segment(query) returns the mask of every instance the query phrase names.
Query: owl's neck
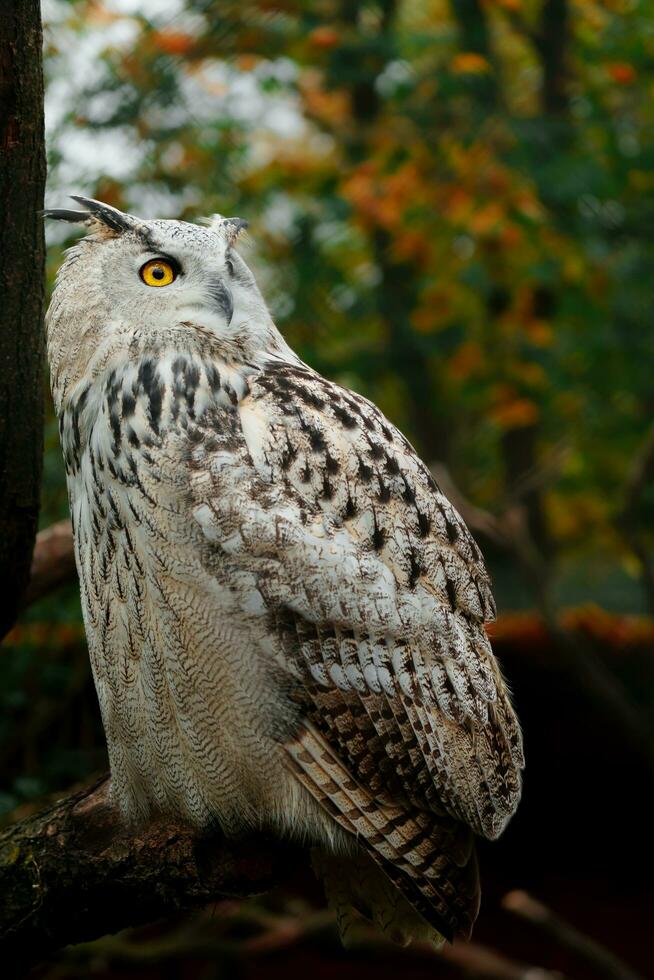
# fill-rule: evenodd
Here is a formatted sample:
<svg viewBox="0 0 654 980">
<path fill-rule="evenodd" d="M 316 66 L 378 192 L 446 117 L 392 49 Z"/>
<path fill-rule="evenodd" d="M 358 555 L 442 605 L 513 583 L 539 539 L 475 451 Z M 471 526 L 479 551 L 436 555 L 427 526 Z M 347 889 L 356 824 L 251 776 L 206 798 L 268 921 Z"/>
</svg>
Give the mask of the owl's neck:
<svg viewBox="0 0 654 980">
<path fill-rule="evenodd" d="M 142 326 L 138 328 L 104 320 L 96 327 L 91 320 L 68 357 L 51 358 L 53 396 L 58 414 L 85 386 L 102 387 L 111 374 L 122 376 L 138 363 L 150 361 L 154 364 L 170 365 L 179 357 L 199 363 L 215 364 L 222 373 L 244 377 L 272 358 L 297 363 L 299 359 L 287 344 L 267 313 L 256 321 L 246 321 L 236 308 L 228 327 L 216 317 L 195 311 L 194 318 L 184 319 L 184 310 L 180 320 L 173 325 Z"/>
<path fill-rule="evenodd" d="M 225 412 L 229 415 L 249 391 L 249 378 L 259 370 L 253 365 L 232 365 L 215 358 L 208 359 L 195 354 L 169 350 L 158 357 L 149 354 L 110 365 L 92 381 L 85 379 L 69 392 L 60 408 L 60 433 L 68 477 L 73 479 L 79 473 L 83 458 L 87 453 L 129 483 L 134 449 L 143 446 L 152 446 L 174 430 L 187 429 L 203 418 L 206 413 Z"/>
</svg>

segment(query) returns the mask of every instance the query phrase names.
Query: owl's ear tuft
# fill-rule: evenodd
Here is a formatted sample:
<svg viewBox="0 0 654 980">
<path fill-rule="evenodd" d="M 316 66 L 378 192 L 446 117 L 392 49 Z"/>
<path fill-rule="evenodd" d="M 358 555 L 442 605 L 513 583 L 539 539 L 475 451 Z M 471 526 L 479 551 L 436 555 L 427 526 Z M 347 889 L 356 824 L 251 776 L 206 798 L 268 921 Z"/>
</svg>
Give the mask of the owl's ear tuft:
<svg viewBox="0 0 654 980">
<path fill-rule="evenodd" d="M 98 230 L 105 230 L 115 234 L 121 234 L 136 227 L 137 221 L 130 215 L 126 214 L 111 206 L 96 200 L 73 195 L 72 199 L 87 209 L 83 211 L 77 211 L 66 209 L 45 209 L 42 213 L 44 217 L 75 223 L 81 223 L 88 227 L 94 227 Z"/>
<path fill-rule="evenodd" d="M 76 211 L 68 209 L 58 209 L 46 208 L 40 212 L 41 216 L 45 218 L 51 218 L 57 220 L 62 220 L 71 223 L 87 223 L 91 220 L 91 216 L 88 212 Z"/>
<path fill-rule="evenodd" d="M 86 208 L 94 218 L 106 227 L 115 232 L 120 233 L 133 229 L 136 223 L 135 219 L 131 216 L 111 206 L 96 200 L 73 195 L 72 199 Z"/>
<path fill-rule="evenodd" d="M 213 230 L 221 232 L 225 236 L 227 247 L 233 246 L 250 225 L 246 220 L 237 217 L 231 218 L 226 218 L 218 214 L 214 214 L 207 220 L 209 225 Z"/>
<path fill-rule="evenodd" d="M 247 220 L 235 217 L 233 218 L 224 219 L 224 228 L 227 235 L 228 242 L 230 246 L 234 245 L 235 243 L 248 228 L 249 224 Z"/>
</svg>

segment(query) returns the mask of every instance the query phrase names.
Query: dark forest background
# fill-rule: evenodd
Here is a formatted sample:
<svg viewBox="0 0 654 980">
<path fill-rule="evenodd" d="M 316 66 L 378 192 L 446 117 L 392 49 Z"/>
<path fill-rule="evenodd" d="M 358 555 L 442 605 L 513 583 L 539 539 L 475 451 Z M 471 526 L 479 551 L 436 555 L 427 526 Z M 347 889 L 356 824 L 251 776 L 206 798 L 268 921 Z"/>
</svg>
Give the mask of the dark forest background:
<svg viewBox="0 0 654 980">
<path fill-rule="evenodd" d="M 471 960 L 367 946 L 343 953 L 309 874 L 256 903 L 223 903 L 202 914 L 66 951 L 41 971 L 42 976 L 236 977 L 367 976 L 549 978 L 636 977 L 654 976 L 651 796 L 654 769 L 654 6 L 650 0 L 333 0 L 274 2 L 199 0 L 47 0 L 43 8 L 49 205 L 65 206 L 68 192 L 95 197 L 144 216 L 195 218 L 215 211 L 251 222 L 244 255 L 255 268 L 277 323 L 300 355 L 321 372 L 371 398 L 405 431 L 476 534 L 492 571 L 500 616 L 490 630 L 524 725 L 528 765 L 523 806 L 500 843 L 482 847 L 484 902 Z M 77 588 L 64 547 L 59 561 L 67 583 L 30 603 L 0 650 L 0 808 L 13 818 L 28 813 L 40 800 L 106 769 L 104 744 L 84 642 Z M 57 429 L 44 381 L 47 403 L 40 525 L 45 530 L 68 516 Z M 48 283 L 61 260 L 67 229 L 48 228 Z M 568 926 L 538 911 L 523 892 L 552 909 Z"/>
</svg>

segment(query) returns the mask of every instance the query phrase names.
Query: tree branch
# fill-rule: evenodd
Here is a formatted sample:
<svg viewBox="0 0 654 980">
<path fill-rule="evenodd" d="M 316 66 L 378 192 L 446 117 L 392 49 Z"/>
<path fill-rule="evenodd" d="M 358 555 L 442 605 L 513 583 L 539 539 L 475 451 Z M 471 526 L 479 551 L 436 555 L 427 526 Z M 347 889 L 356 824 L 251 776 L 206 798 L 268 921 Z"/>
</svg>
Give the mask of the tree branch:
<svg viewBox="0 0 654 980">
<path fill-rule="evenodd" d="M 308 907 L 291 912 L 287 909 L 280 913 L 253 902 L 230 908 L 234 903 L 224 902 L 200 914 L 184 919 L 163 935 L 145 936 L 133 932 L 74 947 L 63 952 L 57 963 L 64 972 L 72 966 L 78 971 L 101 959 L 108 968 L 125 966 L 136 969 L 159 967 L 189 958 L 211 960 L 213 964 L 229 964 L 230 973 L 239 973 L 239 966 L 247 964 L 244 972 L 252 972 L 251 963 L 301 946 L 312 950 L 321 961 L 327 949 L 331 957 L 341 946 L 333 911 Z M 382 976 L 411 975 L 415 972 L 441 974 L 438 963 L 445 959 L 447 976 L 452 973 L 470 980 L 561 980 L 561 975 L 539 967 L 516 962 L 502 953 L 476 943 L 458 942 L 438 950 L 428 943 L 414 943 L 406 949 L 394 944 L 361 920 L 359 928 L 348 936 L 348 949 L 357 957 L 372 957 L 385 965 Z M 259 972 L 265 973 L 265 965 L 261 962 Z"/>
<path fill-rule="evenodd" d="M 52 807 L 9 828 L 0 837 L 0 891 L 4 899 L 0 915 L 0 958 L 26 968 L 64 945 L 81 942 L 227 897 L 246 897 L 266 891 L 290 872 L 297 863 L 298 850 L 263 835 L 231 842 L 219 835 L 201 837 L 185 826 L 164 820 L 140 829 L 127 828 L 109 799 L 109 780 L 105 777 L 93 786 L 65 798 Z"/>
<path fill-rule="evenodd" d="M 65 584 L 75 579 L 76 573 L 72 527 L 70 520 L 64 520 L 54 524 L 40 532 L 37 536 L 32 559 L 30 579 L 21 604 L 26 607 Z"/>
<path fill-rule="evenodd" d="M 640 976 L 611 952 L 590 937 L 583 934 L 569 923 L 555 915 L 550 909 L 524 891 L 516 890 L 506 894 L 502 901 L 502 907 L 516 916 L 533 924 L 557 946 L 571 950 L 593 969 L 596 975 L 607 980 L 643 980 Z"/>
</svg>

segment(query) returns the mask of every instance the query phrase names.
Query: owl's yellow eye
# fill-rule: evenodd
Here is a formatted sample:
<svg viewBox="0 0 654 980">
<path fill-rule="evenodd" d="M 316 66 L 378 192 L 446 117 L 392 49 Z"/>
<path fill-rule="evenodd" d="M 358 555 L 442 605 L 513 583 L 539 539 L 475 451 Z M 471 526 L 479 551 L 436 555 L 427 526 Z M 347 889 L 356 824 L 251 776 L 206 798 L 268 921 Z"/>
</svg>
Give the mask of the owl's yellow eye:
<svg viewBox="0 0 654 980">
<path fill-rule="evenodd" d="M 145 263 L 140 270 L 140 276 L 143 282 L 149 286 L 157 287 L 166 286 L 172 283 L 177 278 L 177 271 L 169 261 L 162 259 L 154 259 Z"/>
</svg>

